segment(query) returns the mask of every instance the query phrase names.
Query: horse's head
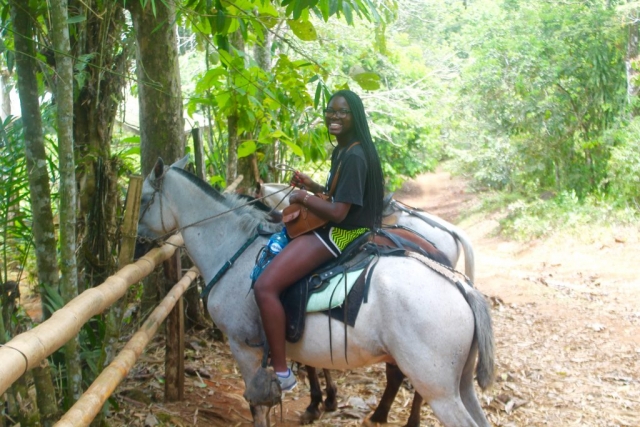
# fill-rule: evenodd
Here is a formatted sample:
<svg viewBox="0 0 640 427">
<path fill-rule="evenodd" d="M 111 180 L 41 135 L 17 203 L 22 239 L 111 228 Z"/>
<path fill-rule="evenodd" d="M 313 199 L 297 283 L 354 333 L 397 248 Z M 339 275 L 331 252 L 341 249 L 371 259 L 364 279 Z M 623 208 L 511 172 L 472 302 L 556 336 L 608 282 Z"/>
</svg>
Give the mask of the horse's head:
<svg viewBox="0 0 640 427">
<path fill-rule="evenodd" d="M 169 210 L 170 204 L 166 196 L 163 192 L 163 187 L 166 173 L 169 168 L 165 166 L 163 161 L 160 157 L 151 172 L 144 181 L 141 196 L 141 200 L 135 254 L 136 259 L 145 254 L 158 243 L 157 239 L 176 229 L 178 227 L 175 215 Z M 174 163 L 171 167 L 184 168 L 188 161 L 189 157 L 188 155 Z"/>
</svg>

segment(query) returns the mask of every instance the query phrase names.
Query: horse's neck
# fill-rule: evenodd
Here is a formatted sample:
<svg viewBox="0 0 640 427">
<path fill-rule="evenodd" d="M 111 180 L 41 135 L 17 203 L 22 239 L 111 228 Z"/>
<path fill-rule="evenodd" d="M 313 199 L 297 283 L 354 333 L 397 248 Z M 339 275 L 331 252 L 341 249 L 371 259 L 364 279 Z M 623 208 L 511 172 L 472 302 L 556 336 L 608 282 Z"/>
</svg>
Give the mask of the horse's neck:
<svg viewBox="0 0 640 427">
<path fill-rule="evenodd" d="M 172 209 L 175 213 L 179 228 L 181 232 L 189 255 L 199 269 L 201 274 L 205 280 L 210 280 L 228 259 L 229 253 L 233 254 L 251 236 L 239 226 L 240 219 L 232 212 L 228 212 L 229 208 L 224 202 L 213 197 L 180 175 L 177 179 L 165 182 L 165 190 L 171 201 Z"/>
</svg>

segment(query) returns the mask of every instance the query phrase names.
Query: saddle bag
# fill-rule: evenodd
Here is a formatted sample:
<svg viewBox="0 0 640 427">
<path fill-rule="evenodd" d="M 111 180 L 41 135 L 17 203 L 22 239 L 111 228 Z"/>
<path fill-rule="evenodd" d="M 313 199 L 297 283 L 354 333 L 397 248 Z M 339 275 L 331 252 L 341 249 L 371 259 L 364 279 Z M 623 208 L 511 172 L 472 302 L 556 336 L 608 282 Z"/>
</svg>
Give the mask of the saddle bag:
<svg viewBox="0 0 640 427">
<path fill-rule="evenodd" d="M 322 218 L 316 215 L 305 206 L 299 203 L 292 203 L 283 210 L 283 221 L 285 224 L 288 236 L 292 239 L 298 236 L 328 224 L 328 220 Z M 325 194 L 315 195 L 316 197 L 320 197 L 325 200 L 329 200 L 329 196 Z"/>
</svg>

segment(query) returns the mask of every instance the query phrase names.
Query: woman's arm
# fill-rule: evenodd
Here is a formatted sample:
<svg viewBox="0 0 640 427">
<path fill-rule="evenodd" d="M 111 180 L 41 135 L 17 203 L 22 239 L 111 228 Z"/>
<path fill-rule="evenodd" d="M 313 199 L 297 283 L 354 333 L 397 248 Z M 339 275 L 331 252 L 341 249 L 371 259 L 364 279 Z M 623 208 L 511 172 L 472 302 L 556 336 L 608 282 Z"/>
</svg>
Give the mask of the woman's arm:
<svg viewBox="0 0 640 427">
<path fill-rule="evenodd" d="M 341 202 L 334 202 L 326 201 L 305 190 L 296 190 L 291 193 L 289 199 L 290 203 L 298 203 L 302 204 L 319 216 L 334 223 L 340 223 L 345 219 L 352 204 Z"/>
</svg>

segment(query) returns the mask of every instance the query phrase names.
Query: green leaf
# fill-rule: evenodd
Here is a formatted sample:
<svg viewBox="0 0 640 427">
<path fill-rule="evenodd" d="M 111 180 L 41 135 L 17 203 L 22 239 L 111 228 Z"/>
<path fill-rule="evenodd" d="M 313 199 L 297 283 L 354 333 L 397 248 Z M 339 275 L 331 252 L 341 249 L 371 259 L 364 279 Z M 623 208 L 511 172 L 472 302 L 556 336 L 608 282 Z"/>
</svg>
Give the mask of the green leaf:
<svg viewBox="0 0 640 427">
<path fill-rule="evenodd" d="M 139 135 L 135 135 L 137 136 L 133 136 L 127 137 L 125 138 L 120 141 L 122 143 L 140 143 L 141 140 Z"/>
<path fill-rule="evenodd" d="M 225 180 L 222 176 L 218 175 L 214 175 L 209 178 L 209 182 L 212 186 L 219 185 L 224 185 L 225 181 Z"/>
<path fill-rule="evenodd" d="M 318 34 L 311 21 L 304 21 L 300 19 L 296 20 L 290 19 L 286 19 L 289 26 L 295 35 L 301 40 L 308 42 L 318 39 Z"/>
<path fill-rule="evenodd" d="M 304 153 L 301 147 L 290 141 L 286 139 L 281 139 L 281 141 L 285 143 L 293 152 L 295 154 L 300 157 L 304 157 Z"/>
<path fill-rule="evenodd" d="M 288 140 L 290 138 L 285 133 L 280 130 L 274 130 L 269 136 L 273 138 L 286 139 Z"/>
<path fill-rule="evenodd" d="M 322 81 L 319 81 L 316 88 L 314 99 L 314 108 L 316 108 L 317 109 L 320 103 L 320 98 L 322 95 L 322 85 L 323 87 Z"/>
<path fill-rule="evenodd" d="M 353 76 L 353 78 L 363 89 L 368 90 L 376 90 L 380 88 L 380 77 L 378 74 L 371 72 L 364 72 L 366 73 L 361 73 Z"/>
<path fill-rule="evenodd" d="M 74 24 L 86 21 L 86 16 L 84 15 L 75 15 L 77 16 L 72 16 L 68 17 L 67 22 L 67 24 Z"/>
<path fill-rule="evenodd" d="M 328 21 L 330 14 L 330 0 L 320 0 L 318 4 L 318 8 L 320 9 L 323 19 L 326 23 Z"/>
<path fill-rule="evenodd" d="M 217 67 L 206 72 L 204 76 L 197 82 L 195 89 L 197 93 L 202 93 L 211 88 L 217 81 L 218 77 L 226 74 L 226 70 L 220 67 Z"/>
<path fill-rule="evenodd" d="M 257 146 L 254 140 L 248 140 L 243 142 L 238 146 L 237 152 L 238 154 L 238 158 L 241 158 L 246 157 L 252 154 L 257 150 Z"/>
</svg>

